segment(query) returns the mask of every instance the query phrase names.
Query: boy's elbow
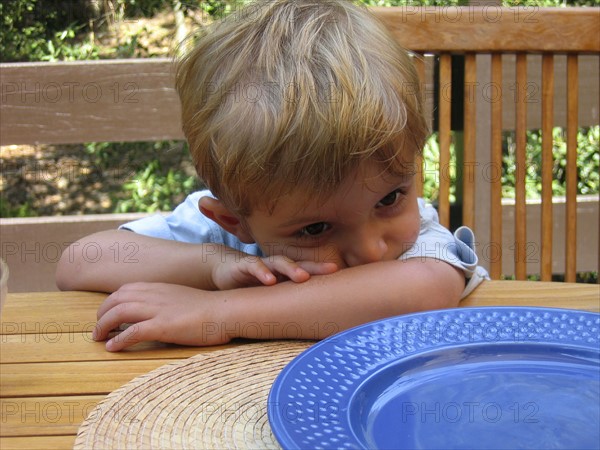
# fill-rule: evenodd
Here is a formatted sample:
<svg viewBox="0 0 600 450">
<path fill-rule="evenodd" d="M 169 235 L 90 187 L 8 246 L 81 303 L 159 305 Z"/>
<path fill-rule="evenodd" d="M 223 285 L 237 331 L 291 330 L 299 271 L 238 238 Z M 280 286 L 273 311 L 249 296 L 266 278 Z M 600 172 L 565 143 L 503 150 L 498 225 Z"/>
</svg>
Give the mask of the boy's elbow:
<svg viewBox="0 0 600 450">
<path fill-rule="evenodd" d="M 438 275 L 441 278 L 439 294 L 440 308 L 451 308 L 458 307 L 465 287 L 465 276 L 462 271 L 449 265 L 445 265 L 441 275 L 438 271 Z"/>
<path fill-rule="evenodd" d="M 59 290 L 77 290 L 77 285 L 78 274 L 80 271 L 81 265 L 80 261 L 76 261 L 76 254 L 73 250 L 75 244 L 72 244 L 64 250 L 57 265 L 55 276 L 55 281 Z"/>
<path fill-rule="evenodd" d="M 465 275 L 462 271 L 444 262 L 433 260 L 428 260 L 424 265 L 424 270 L 422 274 L 423 292 L 428 298 L 423 300 L 424 309 L 441 309 L 458 307 L 465 287 Z"/>
<path fill-rule="evenodd" d="M 64 250 L 58 262 L 55 274 L 55 279 L 56 285 L 59 290 L 94 290 L 93 282 L 94 274 L 89 266 L 90 260 L 86 261 L 81 251 L 76 251 L 80 245 L 79 241 L 72 244 Z"/>
<path fill-rule="evenodd" d="M 106 281 L 110 279 L 104 267 L 111 261 L 102 255 L 110 254 L 110 246 L 119 241 L 122 231 L 107 230 L 84 237 L 68 246 L 63 252 L 58 262 L 55 274 L 55 281 L 59 290 L 77 290 L 100 291 L 105 292 L 109 286 Z M 90 246 L 94 248 L 94 253 L 85 251 Z"/>
</svg>

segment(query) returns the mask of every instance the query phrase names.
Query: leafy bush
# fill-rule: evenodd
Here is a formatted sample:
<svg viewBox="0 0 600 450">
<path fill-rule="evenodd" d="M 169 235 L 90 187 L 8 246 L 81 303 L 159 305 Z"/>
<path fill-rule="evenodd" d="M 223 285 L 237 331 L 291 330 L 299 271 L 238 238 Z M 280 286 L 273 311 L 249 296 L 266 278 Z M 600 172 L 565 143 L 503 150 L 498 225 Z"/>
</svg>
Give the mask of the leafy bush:
<svg viewBox="0 0 600 450">
<path fill-rule="evenodd" d="M 0 195 L 0 217 L 16 217 L 20 218 L 25 217 L 37 217 L 37 212 L 27 203 L 15 206 L 9 203 L 6 198 Z"/>
<path fill-rule="evenodd" d="M 38 0 L 3 0 L 0 4 L 0 57 L 2 62 L 21 61 L 39 61 L 83 59 L 94 59 L 98 57 L 94 51 L 95 43 L 88 40 L 89 25 L 95 14 L 92 1 Z"/>
<path fill-rule="evenodd" d="M 423 197 L 428 200 L 435 203 L 439 197 L 439 173 L 440 169 L 439 160 L 440 150 L 438 142 L 438 133 L 433 133 L 428 140 L 425 145 L 422 152 L 423 166 L 423 172 L 422 176 L 423 184 Z M 447 171 L 443 174 L 450 177 L 450 202 L 454 203 L 456 200 L 456 146 L 453 138 L 450 147 L 450 153 L 451 161 Z"/>
<path fill-rule="evenodd" d="M 577 168 L 578 178 L 577 193 L 585 195 L 596 194 L 600 193 L 600 125 L 579 130 L 577 138 Z M 541 194 L 541 175 L 542 143 L 541 132 L 537 130 L 527 131 L 526 160 L 526 178 L 525 185 L 527 198 L 539 198 Z M 554 161 L 552 190 L 554 196 L 564 196 L 566 192 L 566 159 L 567 147 L 565 130 L 557 127 L 553 129 L 553 157 Z M 515 198 L 515 177 L 516 167 L 514 134 L 509 133 L 505 135 L 502 184 L 504 197 Z"/>
<path fill-rule="evenodd" d="M 167 211 L 171 210 L 196 188 L 197 181 L 195 176 L 189 176 L 172 168 L 165 171 L 158 160 L 153 160 L 144 169 L 136 174 L 135 179 L 127 183 L 123 187 L 124 191 L 129 192 L 132 197 L 118 202 L 115 212 L 148 212 Z"/>
<path fill-rule="evenodd" d="M 120 189 L 112 193 L 113 212 L 151 212 L 171 210 L 185 199 L 187 195 L 200 187 L 200 183 L 194 171 L 186 144 L 178 141 L 159 141 L 155 142 L 91 143 L 86 144 L 86 152 L 93 156 L 94 164 L 101 169 L 111 179 L 117 179 L 121 181 L 119 185 Z"/>
</svg>

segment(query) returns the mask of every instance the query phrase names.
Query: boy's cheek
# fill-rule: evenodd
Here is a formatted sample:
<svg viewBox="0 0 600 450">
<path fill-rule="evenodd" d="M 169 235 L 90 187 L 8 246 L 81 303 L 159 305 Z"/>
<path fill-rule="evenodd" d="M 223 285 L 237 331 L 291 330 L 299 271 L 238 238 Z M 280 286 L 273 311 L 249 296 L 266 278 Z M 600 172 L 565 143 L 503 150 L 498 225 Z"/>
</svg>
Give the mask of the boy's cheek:
<svg viewBox="0 0 600 450">
<path fill-rule="evenodd" d="M 317 262 L 331 263 L 335 263 L 339 268 L 343 268 L 345 264 L 344 263 L 339 250 L 337 246 L 331 243 L 311 249 L 301 249 L 304 250 L 309 250 L 309 254 L 301 256 L 306 256 L 306 260 L 311 260 Z"/>
<path fill-rule="evenodd" d="M 406 232 L 403 236 L 399 236 L 396 246 L 396 256 L 392 259 L 397 259 L 403 254 L 408 251 L 413 247 L 417 240 L 419 236 L 420 232 L 420 224 L 421 222 L 420 215 L 418 215 L 413 217 L 412 222 L 406 225 Z"/>
</svg>

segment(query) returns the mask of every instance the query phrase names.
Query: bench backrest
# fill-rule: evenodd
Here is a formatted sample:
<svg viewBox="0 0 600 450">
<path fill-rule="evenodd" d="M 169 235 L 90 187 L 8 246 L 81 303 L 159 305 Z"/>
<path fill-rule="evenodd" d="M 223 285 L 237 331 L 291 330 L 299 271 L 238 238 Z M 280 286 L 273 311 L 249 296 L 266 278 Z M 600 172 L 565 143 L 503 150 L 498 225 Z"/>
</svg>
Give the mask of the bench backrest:
<svg viewBox="0 0 600 450">
<path fill-rule="evenodd" d="M 598 270 L 598 214 L 592 210 L 591 236 L 577 220 L 576 177 L 577 127 L 598 124 L 598 69 L 600 8 L 505 8 L 491 7 L 402 7 L 373 9 L 403 45 L 420 57 L 415 58 L 433 122 L 437 123 L 439 147 L 439 187 L 438 210 L 443 224 L 450 224 L 450 168 L 458 170 L 461 182 L 464 224 L 473 227 L 484 246 L 483 263 L 488 266 L 493 278 L 500 278 L 502 273 L 513 273 L 522 280 L 528 272 L 540 273 L 545 281 L 564 267 L 567 281 L 574 281 L 583 246 L 586 254 L 592 253 L 583 270 Z M 182 139 L 178 99 L 173 89 L 173 77 L 169 59 L 7 64 L 1 64 L 0 144 L 47 144 Z M 557 236 L 554 230 L 552 192 L 552 129 L 557 124 L 566 127 L 568 137 L 566 215 L 566 236 Z M 541 223 L 532 230 L 530 208 L 525 199 L 525 133 L 528 128 L 542 128 L 543 144 Z M 502 132 L 506 129 L 516 130 L 517 179 L 512 230 L 502 225 L 502 186 L 499 171 L 502 166 Z M 452 103 L 463 105 L 464 154 L 462 163 L 452 163 L 450 154 L 453 113 Z M 11 266 L 23 263 L 23 256 L 12 264 L 4 254 L 9 245 L 19 244 L 19 231 L 27 219 L 2 219 L 3 254 Z M 453 72 L 464 76 L 464 98 L 453 98 Z M 586 240 L 577 242 L 578 227 L 586 233 Z M 566 78 L 556 71 L 555 65 L 565 66 Z M 81 235 L 87 234 L 87 228 L 74 224 Z M 465 56 L 458 68 L 455 55 Z M 16 270 L 28 273 L 27 263 Z M 556 251 L 564 240 L 564 248 Z"/>
</svg>

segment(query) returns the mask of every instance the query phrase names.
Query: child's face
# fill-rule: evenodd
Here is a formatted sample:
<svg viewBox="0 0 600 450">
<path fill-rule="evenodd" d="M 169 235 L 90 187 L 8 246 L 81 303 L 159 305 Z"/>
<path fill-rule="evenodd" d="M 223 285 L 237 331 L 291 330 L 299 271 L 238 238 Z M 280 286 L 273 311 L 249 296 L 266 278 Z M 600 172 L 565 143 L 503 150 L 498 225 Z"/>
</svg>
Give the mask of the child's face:
<svg viewBox="0 0 600 450">
<path fill-rule="evenodd" d="M 267 255 L 284 255 L 296 261 L 309 260 L 320 262 L 335 262 L 340 269 L 373 262 L 396 259 L 413 245 L 419 233 L 420 221 L 414 177 L 410 175 L 399 177 L 383 174 L 373 165 L 366 165 L 358 170 L 356 176 L 351 177 L 325 202 L 314 200 L 306 201 L 306 192 L 298 190 L 280 199 L 272 213 L 261 210 L 254 211 L 246 220 L 248 230 L 256 242 Z"/>
</svg>

